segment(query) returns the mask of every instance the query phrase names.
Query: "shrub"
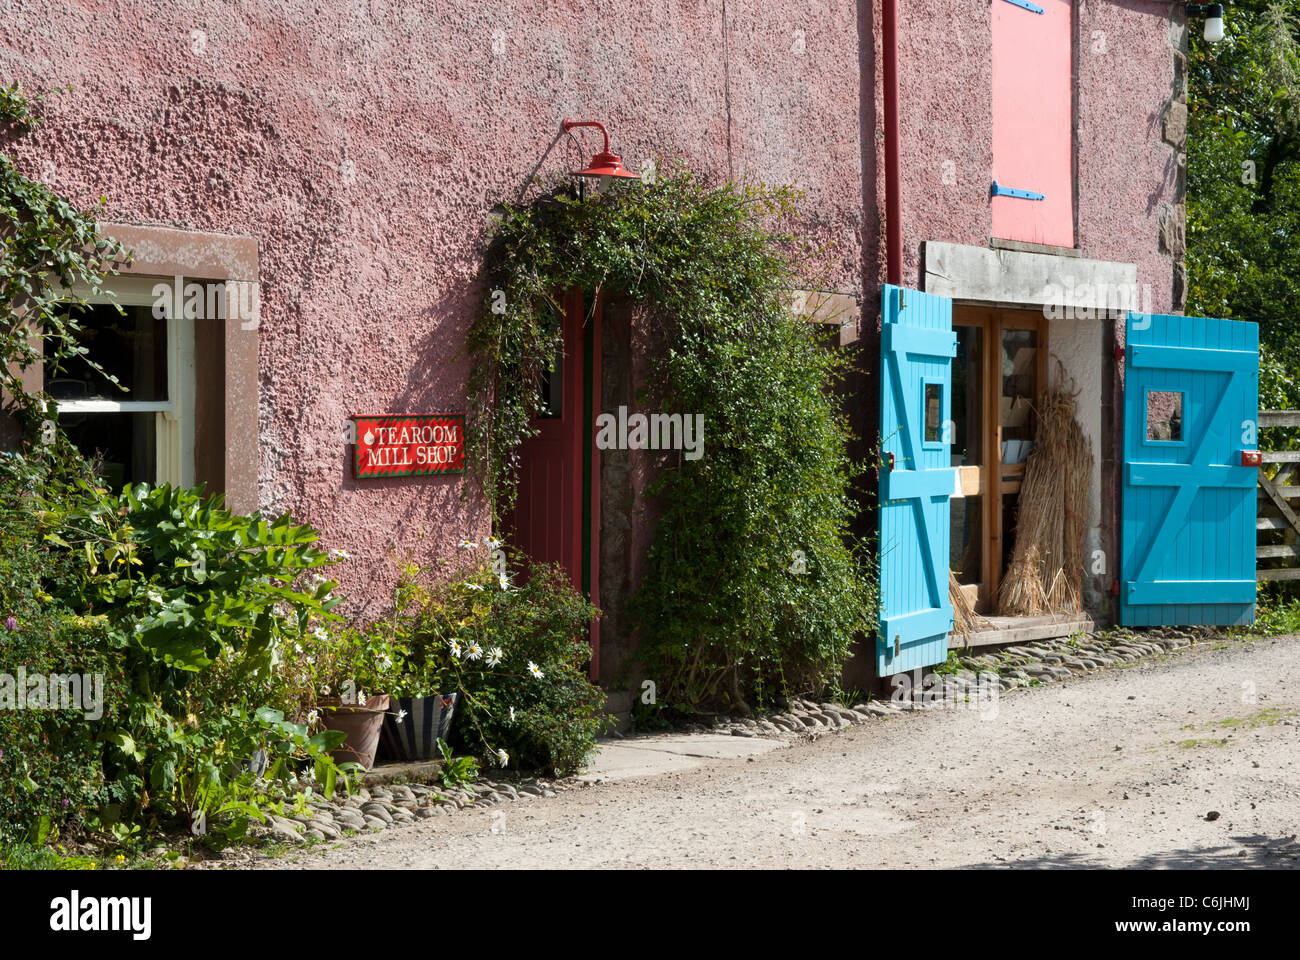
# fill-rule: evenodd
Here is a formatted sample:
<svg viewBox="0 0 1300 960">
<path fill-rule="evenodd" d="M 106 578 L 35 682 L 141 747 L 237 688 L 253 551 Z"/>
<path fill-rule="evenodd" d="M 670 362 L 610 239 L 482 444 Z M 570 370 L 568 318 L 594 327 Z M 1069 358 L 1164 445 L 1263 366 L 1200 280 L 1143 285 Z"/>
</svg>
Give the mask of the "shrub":
<svg viewBox="0 0 1300 960">
<path fill-rule="evenodd" d="M 49 598 L 50 611 L 62 611 L 62 629 L 46 633 L 81 640 L 82 660 L 109 661 L 108 709 L 93 731 L 109 748 L 99 754 L 100 771 L 81 770 L 85 783 L 98 784 L 99 811 L 85 817 L 88 826 L 110 828 L 120 837 L 133 836 L 139 826 L 221 810 L 255 756 L 266 755 L 270 767 L 286 774 L 305 767 L 333 778 L 338 774 L 324 754 L 338 739 L 283 726 L 288 687 L 275 667 L 309 623 L 334 619 L 333 582 L 319 572 L 331 559 L 315 546 L 316 532 L 285 517 L 269 522 L 256 513 L 244 516 L 223 509 L 220 498 L 194 490 L 138 485 L 113 496 L 80 474 L 65 482 L 35 460 L 9 456 L 11 483 L 27 483 L 21 502 L 29 518 L 22 534 L 38 553 L 24 594 Z"/>
<path fill-rule="evenodd" d="M 399 585 L 392 623 L 396 636 L 406 649 L 403 677 L 396 693 L 409 696 L 460 691 L 461 697 L 450 737 L 452 745 L 476 754 L 490 764 L 552 770 L 558 775 L 575 772 L 594 750 L 596 739 L 606 727 L 603 692 L 587 678 L 590 649 L 585 632 L 600 612 L 574 589 L 558 565 L 531 564 L 518 586 L 483 563 L 473 563 L 458 578 L 428 583 L 417 568 L 408 567 Z"/>
<path fill-rule="evenodd" d="M 104 778 L 101 763 L 103 745 L 97 738 L 100 727 L 81 710 L 21 709 L 15 699 L 28 691 L 16 688 L 20 669 L 27 676 L 99 674 L 104 678 L 105 717 L 114 716 L 123 675 L 120 653 L 109 644 L 106 618 L 78 616 L 55 595 L 76 579 L 71 557 L 42 543 L 41 522 L 33 510 L 34 492 L 49 484 L 45 463 L 11 452 L 0 454 L 0 673 L 7 675 L 0 690 L 0 841 L 43 840 L 67 822 L 77 824 L 115 796 Z"/>
<path fill-rule="evenodd" d="M 652 182 L 579 201 L 562 188 L 529 205 L 506 205 L 487 248 L 484 289 L 492 293 L 470 331 L 468 345 L 476 361 L 469 385 L 474 416 L 467 423 L 468 450 L 479 461 L 497 516 L 511 505 L 519 460 L 517 448 L 530 435 L 539 395 L 537 380 L 556 352 L 555 291 L 575 288 L 642 303 L 654 316 L 655 345 L 647 402 L 705 420 L 704 455 L 692 459 L 670 453 L 650 493 L 663 505 L 637 600 L 645 674 L 657 680 L 660 702 L 705 706 L 721 702 L 740 710 L 775 687 L 800 692 L 834 682 L 858 632 L 875 626 L 874 563 L 851 539 L 852 485 L 864 467 L 849 456 L 850 433 L 834 392 L 852 358 L 828 346 L 820 327 L 792 314 L 791 290 L 824 289 L 816 254 L 784 228 L 797 214 L 795 189 L 725 184 L 714 188 L 686 171 L 668 170 Z"/>
</svg>

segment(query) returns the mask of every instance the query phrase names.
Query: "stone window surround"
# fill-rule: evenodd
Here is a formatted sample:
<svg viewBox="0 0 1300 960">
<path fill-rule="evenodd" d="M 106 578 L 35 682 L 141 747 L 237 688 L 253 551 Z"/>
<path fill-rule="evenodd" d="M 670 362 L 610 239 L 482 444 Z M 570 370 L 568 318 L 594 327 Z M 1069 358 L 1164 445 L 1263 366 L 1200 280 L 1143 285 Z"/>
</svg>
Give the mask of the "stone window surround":
<svg viewBox="0 0 1300 960">
<path fill-rule="evenodd" d="M 240 322 L 236 288 L 226 290 L 226 321 L 203 321 L 196 333 L 196 352 L 209 349 L 208 362 L 195 365 L 200 401 L 207 399 L 196 426 L 196 482 L 206 482 L 209 490 L 224 492 L 227 508 L 244 513 L 258 507 L 258 323 Z M 100 231 L 123 244 L 134 256 L 130 263 L 119 267 L 124 276 L 183 277 L 188 281 L 260 283 L 260 261 L 256 238 L 161 227 L 103 222 Z"/>
</svg>

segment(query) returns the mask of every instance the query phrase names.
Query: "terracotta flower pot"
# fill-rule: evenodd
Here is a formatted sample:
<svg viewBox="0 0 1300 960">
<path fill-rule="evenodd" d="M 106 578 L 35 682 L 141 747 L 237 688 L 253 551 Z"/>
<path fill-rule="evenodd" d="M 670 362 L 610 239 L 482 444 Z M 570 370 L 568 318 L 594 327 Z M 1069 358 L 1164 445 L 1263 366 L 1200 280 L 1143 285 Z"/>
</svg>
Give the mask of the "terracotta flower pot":
<svg viewBox="0 0 1300 960">
<path fill-rule="evenodd" d="M 365 705 L 345 704 L 336 699 L 320 701 L 322 721 L 327 729 L 341 731 L 347 735 L 343 744 L 330 754 L 337 763 L 355 762 L 367 769 L 372 768 L 385 714 L 389 706 L 390 697 L 387 693 L 369 696 Z"/>
<path fill-rule="evenodd" d="M 436 693 L 426 697 L 396 698 L 391 709 L 385 716 L 381 741 L 381 751 L 384 759 L 405 762 L 435 759 L 440 756 L 436 740 L 446 738 L 458 698 L 458 693 L 442 695 Z M 403 710 L 406 714 L 400 721 L 396 718 Z"/>
</svg>

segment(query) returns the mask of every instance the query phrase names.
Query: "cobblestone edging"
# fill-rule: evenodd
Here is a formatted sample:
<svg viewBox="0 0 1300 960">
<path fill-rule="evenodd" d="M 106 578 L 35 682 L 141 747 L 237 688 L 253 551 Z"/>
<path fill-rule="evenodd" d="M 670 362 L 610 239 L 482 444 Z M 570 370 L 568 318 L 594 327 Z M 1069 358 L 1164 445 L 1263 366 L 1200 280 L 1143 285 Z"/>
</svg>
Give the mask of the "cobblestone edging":
<svg viewBox="0 0 1300 960">
<path fill-rule="evenodd" d="M 553 797 L 574 785 L 575 781 L 552 781 L 539 779 L 497 780 L 481 779 L 472 783 L 453 788 L 417 783 L 362 787 L 348 797 L 340 789 L 330 801 L 314 789 L 306 797 L 307 813 L 267 814 L 269 821 L 264 824 L 254 821 L 247 832 L 250 838 L 272 844 L 285 843 L 304 847 L 311 840 L 331 842 L 342 840 L 349 836 L 406 826 L 422 820 L 445 816 L 466 807 L 487 808 L 501 803 L 540 797 Z M 246 861 L 264 857 L 266 852 L 256 846 L 235 844 L 222 850 L 218 856 L 221 860 Z"/>
<path fill-rule="evenodd" d="M 1137 661 L 1155 659 L 1203 640 L 1228 638 L 1210 628 L 1160 629 L 1141 634 L 1120 630 L 1073 638 L 1060 638 L 959 655 L 957 672 L 942 674 L 942 684 L 920 690 L 901 689 L 893 698 L 862 701 L 853 706 L 800 699 L 789 700 L 785 710 L 748 717 L 720 718 L 712 725 L 685 723 L 683 731 L 742 736 L 809 740 L 876 719 L 934 707 L 952 706 L 955 701 L 976 701 L 996 679 L 998 694 Z M 558 791 L 590 785 L 578 780 L 483 780 L 453 788 L 418 783 L 374 785 L 330 802 L 314 791 L 307 797 L 308 814 L 270 815 L 270 823 L 250 826 L 250 837 L 302 847 L 310 841 L 341 841 L 348 836 L 401 827 L 469 807 L 480 808 L 537 797 L 554 797 Z M 221 860 L 245 861 L 266 856 L 256 847 L 236 845 L 221 851 Z"/>
<path fill-rule="evenodd" d="M 1121 629 L 1071 638 L 1053 639 L 958 655 L 958 671 L 939 675 L 933 686 L 918 690 L 901 686 L 892 698 L 862 701 L 850 706 L 797 699 L 789 701 L 786 710 L 749 717 L 720 718 L 712 725 L 688 724 L 681 728 L 689 732 L 708 732 L 734 735 L 812 738 L 875 719 L 915 710 L 945 707 L 961 701 L 977 702 L 995 682 L 1000 696 L 1016 689 L 1051 682 L 1131 662 L 1159 657 L 1202 640 L 1227 638 L 1211 628 L 1157 629 L 1140 634 Z"/>
</svg>

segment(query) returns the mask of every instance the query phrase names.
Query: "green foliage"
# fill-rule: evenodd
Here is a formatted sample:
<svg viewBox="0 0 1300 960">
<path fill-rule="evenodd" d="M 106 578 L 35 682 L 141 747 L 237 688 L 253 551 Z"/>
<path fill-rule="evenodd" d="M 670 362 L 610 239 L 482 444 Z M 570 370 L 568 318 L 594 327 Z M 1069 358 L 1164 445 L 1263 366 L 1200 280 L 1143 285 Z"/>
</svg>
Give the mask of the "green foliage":
<svg viewBox="0 0 1300 960">
<path fill-rule="evenodd" d="M 0 869 L 29 871 L 34 870 L 93 870 L 98 868 L 98 861 L 91 857 L 67 855 L 65 851 L 48 846 L 23 842 L 10 845 L 0 845 Z"/>
<path fill-rule="evenodd" d="M 33 509 L 34 492 L 45 480 L 47 466 L 11 452 L 0 453 L 0 671 L 17 681 L 20 669 L 27 675 L 101 674 L 105 717 L 116 715 L 123 674 L 122 657 L 109 643 L 106 618 L 80 616 L 57 596 L 78 579 L 74 560 L 42 543 L 42 522 Z M 97 725 L 86 719 L 86 710 L 13 709 L 16 704 L 0 705 L 0 841 L 57 837 L 64 824 L 78 824 L 92 811 L 115 797 L 103 775 L 100 762 L 103 746 L 97 739 Z"/>
<path fill-rule="evenodd" d="M 961 660 L 960 656 L 956 650 L 949 650 L 947 658 L 943 663 L 937 664 L 933 667 L 933 672 L 942 675 L 955 675 L 965 668 Z"/>
<path fill-rule="evenodd" d="M 81 579 L 71 599 L 83 613 L 107 613 L 121 645 L 130 650 L 134 664 L 148 664 L 143 692 L 150 695 L 182 690 L 192 675 L 202 673 L 222 657 L 236 668 L 226 679 L 231 687 L 269 678 L 272 658 L 286 638 L 297 638 L 311 618 L 338 619 L 328 612 L 338 601 L 330 596 L 335 583 L 316 572 L 312 583 L 299 587 L 295 582 L 331 562 L 327 555 L 312 546 L 319 537 L 310 527 L 294 524 L 288 514 L 268 522 L 258 513 L 239 515 L 224 509 L 220 495 L 204 496 L 202 491 L 138 484 L 115 496 L 79 480 L 82 496 L 76 501 L 46 499 L 38 508 L 48 527 L 44 540 L 78 557 Z"/>
<path fill-rule="evenodd" d="M 37 362 L 44 363 L 47 377 L 56 375 L 66 361 L 88 352 L 79 342 L 78 308 L 88 304 L 84 292 L 102 296 L 105 278 L 116 273 L 115 264 L 128 258 L 123 246 L 100 235 L 95 211 L 81 211 L 42 184 L 22 176 L 8 157 L 0 154 L 0 303 L 5 307 L 0 326 L 0 388 L 6 392 L 12 411 L 33 435 L 45 414 L 45 398 L 39 393 L 27 390 L 20 374 Z M 16 86 L 0 87 L 0 131 L 25 136 L 41 123 L 23 92 Z M 91 367 L 104 373 L 97 363 L 86 358 Z"/>
<path fill-rule="evenodd" d="M 456 692 L 461 694 L 450 736 L 451 745 L 479 756 L 491 764 L 573 773 L 588 758 L 606 724 L 603 693 L 588 678 L 589 647 L 585 631 L 600 612 L 574 589 L 560 567 L 532 564 L 518 587 L 476 558 L 455 579 L 427 583 L 416 568 L 408 568 L 399 587 L 393 624 L 398 638 L 408 651 L 401 694 L 415 696 Z"/>
<path fill-rule="evenodd" d="M 868 628 L 874 615 L 874 588 L 869 559 L 847 541 L 854 509 L 849 485 L 862 468 L 847 457 L 848 430 L 832 391 L 850 361 L 844 353 L 826 348 L 822 333 L 791 311 L 792 290 L 809 286 L 814 256 L 774 225 L 796 216 L 794 189 L 706 185 L 684 171 L 649 184 L 614 190 L 584 202 L 556 191 L 532 206 L 507 206 L 491 240 L 486 266 L 487 305 L 470 332 L 474 410 L 467 437 L 486 468 L 485 484 L 498 514 L 510 506 L 518 444 L 527 437 L 539 394 L 537 377 L 550 366 L 558 335 L 556 293 L 575 288 L 636 300 L 650 309 L 659 342 L 652 359 L 657 392 L 645 406 L 705 417 L 705 446 L 699 460 L 670 454 L 651 491 L 665 507 L 650 548 L 638 607 L 646 630 L 641 652 L 663 698 L 686 704 L 725 700 L 742 709 L 750 690 L 766 687 L 819 687 L 839 671 L 856 631 Z"/>
<path fill-rule="evenodd" d="M 479 772 L 477 763 L 473 757 L 465 756 L 455 757 L 451 748 L 445 741 L 438 739 L 437 745 L 443 760 L 439 776 L 443 787 L 452 788 L 472 782 L 478 778 Z"/>
<path fill-rule="evenodd" d="M 406 651 L 396 639 L 391 623 L 380 623 L 332 629 L 324 625 L 310 625 L 301 642 L 293 644 L 292 655 L 279 665 L 278 671 L 286 685 L 284 700 L 294 704 L 296 714 L 303 717 L 314 716 L 322 702 L 336 701 L 363 705 L 370 694 L 395 693 L 400 690 Z"/>
<path fill-rule="evenodd" d="M 1269 636 L 1300 633 L 1300 599 L 1296 599 L 1292 591 L 1288 590 L 1281 583 L 1267 582 L 1260 585 L 1257 593 L 1255 622 L 1245 631 L 1254 635 Z"/>
<path fill-rule="evenodd" d="M 1295 239 L 1300 236 L 1300 27 L 1294 2 L 1243 1 L 1231 5 L 1228 34 L 1221 44 L 1207 45 L 1193 32 L 1189 61 L 1187 254 L 1188 314 L 1239 318 L 1259 323 L 1261 347 L 1259 397 L 1260 409 L 1300 409 L 1300 329 L 1295 320 L 1296 304 L 1300 302 L 1300 260 Z M 1289 631 L 1290 603 L 1300 584 L 1294 581 L 1271 586 L 1257 609 L 1259 629 L 1269 632 Z M 1300 429 L 1271 428 L 1261 431 L 1260 446 L 1266 449 L 1294 449 L 1300 441 Z"/>
<path fill-rule="evenodd" d="M 1292 3 L 1245 0 L 1231 7 L 1228 35 L 1221 44 L 1207 45 L 1193 30 L 1190 45 L 1189 82 L 1187 238 L 1188 314 L 1233 317 L 1260 323 L 1261 340 L 1260 406 L 1264 409 L 1300 409 L 1300 331 L 1293 319 L 1300 292 L 1300 261 L 1294 239 L 1300 235 L 1300 28 Z M 1289 429 L 1266 437 L 1269 443 L 1295 444 L 1298 432 Z"/>
</svg>

